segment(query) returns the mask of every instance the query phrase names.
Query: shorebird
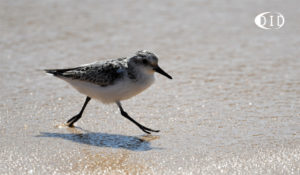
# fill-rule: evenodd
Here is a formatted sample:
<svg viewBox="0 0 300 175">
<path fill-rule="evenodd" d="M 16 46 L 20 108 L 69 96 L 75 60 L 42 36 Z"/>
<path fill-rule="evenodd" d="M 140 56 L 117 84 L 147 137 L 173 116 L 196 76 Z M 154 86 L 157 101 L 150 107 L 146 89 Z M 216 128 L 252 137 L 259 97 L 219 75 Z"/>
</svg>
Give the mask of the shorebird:
<svg viewBox="0 0 300 175">
<path fill-rule="evenodd" d="M 67 82 L 81 93 L 87 96 L 83 105 L 79 113 L 67 121 L 67 125 L 70 127 L 74 127 L 74 123 L 80 119 L 88 103 L 92 99 L 96 99 L 106 104 L 111 103 L 116 103 L 122 115 L 136 125 L 143 131 L 148 134 L 151 132 L 159 132 L 159 130 L 154 130 L 144 126 L 133 119 L 124 110 L 120 101 L 128 99 L 140 93 L 152 85 L 155 79 L 154 72 L 157 72 L 171 79 L 173 78 L 158 66 L 158 58 L 155 54 L 145 50 L 141 50 L 131 57 L 126 57 L 88 64 L 72 68 L 60 69 L 46 69 L 45 71 Z"/>
</svg>

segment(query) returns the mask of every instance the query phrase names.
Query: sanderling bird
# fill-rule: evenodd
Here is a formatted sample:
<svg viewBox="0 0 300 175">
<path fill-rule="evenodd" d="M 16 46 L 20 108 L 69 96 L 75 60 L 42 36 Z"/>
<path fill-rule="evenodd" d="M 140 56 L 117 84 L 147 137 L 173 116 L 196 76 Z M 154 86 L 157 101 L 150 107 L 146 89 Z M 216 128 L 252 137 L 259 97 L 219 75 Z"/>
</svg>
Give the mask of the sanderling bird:
<svg viewBox="0 0 300 175">
<path fill-rule="evenodd" d="M 122 116 L 128 119 L 136 125 L 143 131 L 148 134 L 151 132 L 159 132 L 159 130 L 153 130 L 142 125 L 129 116 L 127 112 L 125 112 L 120 101 L 128 99 L 140 93 L 154 83 L 154 72 L 157 72 L 171 79 L 173 78 L 158 66 L 158 57 L 154 54 L 148 51 L 143 50 L 137 52 L 134 56 L 115 59 L 102 62 L 97 62 L 72 68 L 62 69 L 46 69 L 45 71 L 69 83 L 77 90 L 81 93 L 87 95 L 83 106 L 79 113 L 67 121 L 68 127 L 73 127 L 75 122 L 77 122 L 81 117 L 89 101 L 93 98 L 105 103 L 116 103 L 118 106 Z"/>
</svg>

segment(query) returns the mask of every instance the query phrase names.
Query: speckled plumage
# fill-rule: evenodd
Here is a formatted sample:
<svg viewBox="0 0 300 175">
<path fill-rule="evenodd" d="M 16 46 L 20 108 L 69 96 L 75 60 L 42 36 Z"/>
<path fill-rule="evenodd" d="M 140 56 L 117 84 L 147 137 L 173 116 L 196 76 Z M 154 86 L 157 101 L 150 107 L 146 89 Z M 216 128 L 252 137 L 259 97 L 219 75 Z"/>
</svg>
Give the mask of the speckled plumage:
<svg viewBox="0 0 300 175">
<path fill-rule="evenodd" d="M 158 57 L 149 51 L 138 51 L 134 56 L 126 58 L 120 58 L 112 60 L 83 65 L 78 67 L 65 69 L 49 69 L 45 71 L 69 83 L 81 93 L 87 95 L 86 100 L 80 112 L 75 116 L 67 121 L 68 126 L 72 127 L 74 123 L 80 119 L 86 106 L 91 99 L 97 99 L 104 103 L 116 103 L 118 106 L 122 115 L 131 121 L 146 133 L 155 132 L 159 132 L 159 130 L 154 130 L 146 127 L 138 123 L 127 114 L 122 107 L 120 101 L 128 99 L 140 93 L 149 87 L 154 81 L 154 72 L 157 72 L 165 76 L 170 79 L 172 79 L 172 77 L 162 70 L 158 65 Z"/>
<path fill-rule="evenodd" d="M 47 72 L 51 71 L 55 73 L 53 74 L 55 75 L 62 78 L 68 78 L 70 79 L 84 81 L 99 85 L 103 87 L 110 85 L 111 85 L 116 81 L 120 79 L 123 79 L 125 75 L 126 77 L 126 72 L 132 72 L 128 69 L 127 58 L 117 58 L 119 59 L 110 60 L 103 62 L 97 62 L 90 64 L 85 65 L 74 68 L 66 69 L 60 69 L 50 70 Z M 134 77 L 132 74 L 129 78 L 134 79 Z M 131 74 L 133 73 L 128 73 Z"/>
</svg>

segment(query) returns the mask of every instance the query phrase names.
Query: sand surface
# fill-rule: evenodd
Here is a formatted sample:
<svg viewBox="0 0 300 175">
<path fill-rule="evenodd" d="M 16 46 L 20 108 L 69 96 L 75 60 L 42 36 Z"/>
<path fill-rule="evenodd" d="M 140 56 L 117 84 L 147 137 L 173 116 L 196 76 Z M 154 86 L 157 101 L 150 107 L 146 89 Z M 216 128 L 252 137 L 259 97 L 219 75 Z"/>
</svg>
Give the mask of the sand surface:
<svg viewBox="0 0 300 175">
<path fill-rule="evenodd" d="M 124 1 L 70 0 L 18 1 L 0 0 L 0 166 L 0 174 L 204 174 L 300 174 L 300 13 L 298 0 L 278 1 L 231 0 L 221 1 L 140 1 L 128 0 Z M 73 129 L 62 126 L 65 121 L 79 112 L 85 98 L 65 82 L 43 73 L 40 69 L 70 67 L 101 60 L 131 55 L 141 49 L 147 49 L 160 56 L 160 66 L 175 78 L 171 80 L 156 74 L 156 83 L 145 92 L 129 100 L 123 102 L 124 109 L 135 119 L 148 127 L 161 130 L 159 134 L 146 135 L 134 125 L 120 115 L 116 105 L 105 105 L 93 100 L 88 105 L 83 117 Z M 285 26 L 278 30 L 261 30 L 254 23 L 254 16 L 265 11 L 279 11 L 285 16 L 286 22 Z"/>
</svg>

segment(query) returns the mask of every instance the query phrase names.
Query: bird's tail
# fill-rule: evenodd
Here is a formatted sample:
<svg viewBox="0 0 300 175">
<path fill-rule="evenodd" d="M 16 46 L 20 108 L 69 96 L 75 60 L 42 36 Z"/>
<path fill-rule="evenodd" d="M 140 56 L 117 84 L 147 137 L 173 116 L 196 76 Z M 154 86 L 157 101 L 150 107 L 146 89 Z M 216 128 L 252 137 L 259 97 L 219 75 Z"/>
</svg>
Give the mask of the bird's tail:
<svg viewBox="0 0 300 175">
<path fill-rule="evenodd" d="M 55 75 L 56 73 L 57 75 L 57 71 L 54 69 L 45 69 L 44 71 L 47 73 Z"/>
<path fill-rule="evenodd" d="M 43 70 L 47 73 L 52 74 L 55 76 L 63 75 L 63 73 L 68 71 L 76 69 L 77 68 L 69 68 L 67 69 L 47 69 Z"/>
</svg>

